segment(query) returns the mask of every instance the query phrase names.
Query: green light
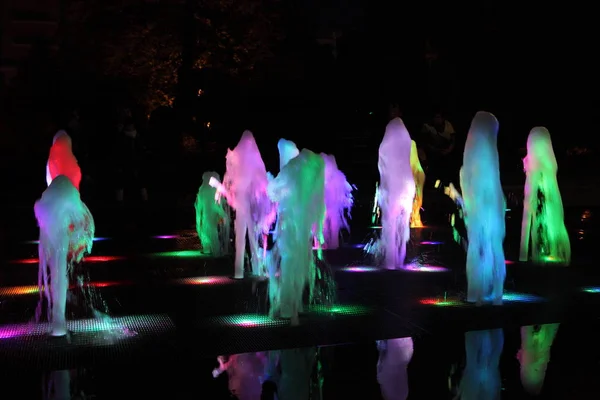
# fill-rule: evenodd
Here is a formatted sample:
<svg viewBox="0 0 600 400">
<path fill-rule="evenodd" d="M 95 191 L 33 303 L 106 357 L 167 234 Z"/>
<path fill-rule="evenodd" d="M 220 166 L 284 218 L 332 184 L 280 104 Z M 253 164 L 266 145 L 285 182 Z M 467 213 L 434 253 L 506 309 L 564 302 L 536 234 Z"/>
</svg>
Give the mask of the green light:
<svg viewBox="0 0 600 400">
<path fill-rule="evenodd" d="M 181 250 L 179 251 L 173 251 L 167 252 L 153 253 L 152 256 L 159 257 L 166 257 L 187 258 L 196 258 L 209 257 L 209 254 L 204 254 L 199 250 Z"/>
<path fill-rule="evenodd" d="M 309 308 L 310 312 L 318 314 L 331 314 L 351 316 L 364 315 L 369 314 L 371 310 L 367 307 L 359 305 L 333 305 L 329 306 L 323 305 L 314 305 Z"/>
</svg>

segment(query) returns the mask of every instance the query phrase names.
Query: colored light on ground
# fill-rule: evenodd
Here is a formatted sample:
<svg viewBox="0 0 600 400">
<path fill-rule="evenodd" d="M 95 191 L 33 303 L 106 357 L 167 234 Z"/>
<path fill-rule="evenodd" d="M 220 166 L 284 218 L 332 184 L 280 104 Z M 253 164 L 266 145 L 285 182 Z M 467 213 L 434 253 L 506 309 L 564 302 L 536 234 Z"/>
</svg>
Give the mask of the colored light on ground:
<svg viewBox="0 0 600 400">
<path fill-rule="evenodd" d="M 509 260 L 505 260 L 505 265 L 510 265 L 516 263 L 513 261 Z"/>
<path fill-rule="evenodd" d="M 586 288 L 582 288 L 582 291 L 587 293 L 596 294 L 600 293 L 600 287 L 584 287 Z"/>
<path fill-rule="evenodd" d="M 67 329 L 75 334 L 87 334 L 91 335 L 91 340 L 84 340 L 85 346 L 96 345 L 106 345 L 109 338 L 108 344 L 113 344 L 112 340 L 117 339 L 129 339 L 141 334 L 145 336 L 149 334 L 160 334 L 168 332 L 174 328 L 173 323 L 169 317 L 165 315 L 134 315 L 130 316 L 112 318 L 108 316 L 104 318 L 79 320 L 71 320 L 67 321 Z M 26 323 L 0 326 L 0 339 L 9 339 L 13 338 L 42 336 L 49 333 L 50 327 L 48 323 Z M 100 339 L 99 341 L 93 340 L 95 338 Z M 108 332 L 109 336 L 105 335 Z"/>
<path fill-rule="evenodd" d="M 270 327 L 285 326 L 289 325 L 289 321 L 285 320 L 277 319 L 272 318 L 266 315 L 254 314 L 243 314 L 241 315 L 235 315 L 219 317 L 216 320 L 219 325 L 249 328 L 261 327 L 266 328 Z"/>
<path fill-rule="evenodd" d="M 368 228 L 373 229 L 382 229 L 382 226 L 371 226 Z"/>
<path fill-rule="evenodd" d="M 342 271 L 351 272 L 373 272 L 380 271 L 380 269 L 375 267 L 363 266 L 353 266 L 349 267 L 345 267 L 341 269 Z"/>
<path fill-rule="evenodd" d="M 175 239 L 181 237 L 177 235 L 158 235 L 160 236 L 155 236 L 152 238 L 157 239 Z"/>
<path fill-rule="evenodd" d="M 39 289 L 37 285 L 29 285 L 25 286 L 0 287 L 0 296 L 7 297 L 35 294 L 39 292 Z M 87 287 L 101 288 L 108 287 L 129 284 L 129 282 L 105 281 L 99 282 L 93 282 L 83 285 Z M 72 285 L 68 288 L 72 290 L 76 288 L 76 285 Z"/>
<path fill-rule="evenodd" d="M 439 245 L 443 244 L 443 242 L 437 241 L 423 241 L 419 243 L 422 245 Z"/>
<path fill-rule="evenodd" d="M 165 257 L 186 258 L 192 258 L 209 257 L 209 254 L 204 254 L 198 250 L 181 250 L 179 251 L 174 251 L 155 253 L 151 254 L 151 256 L 160 257 Z"/>
<path fill-rule="evenodd" d="M 189 285 L 219 285 L 230 284 L 235 281 L 227 277 L 221 276 L 206 276 L 204 277 L 197 277 L 183 278 L 173 281 L 178 284 Z"/>
<path fill-rule="evenodd" d="M 363 249 L 365 246 L 365 244 L 356 244 L 351 246 L 354 248 L 361 249 Z"/>
<path fill-rule="evenodd" d="M 505 292 L 503 295 L 503 301 L 510 302 L 540 302 L 545 300 L 541 297 L 537 296 L 528 294 L 509 292 Z"/>
<path fill-rule="evenodd" d="M 402 267 L 401 269 L 406 271 L 415 272 L 446 272 L 450 270 L 444 267 L 428 265 L 414 264 L 410 264 Z"/>
<path fill-rule="evenodd" d="M 461 306 L 466 305 L 466 303 L 456 299 L 441 299 L 429 298 L 427 299 L 423 299 L 419 300 L 419 303 L 423 305 L 447 306 Z"/>
<path fill-rule="evenodd" d="M 106 262 L 124 260 L 126 257 L 118 256 L 87 256 L 89 257 L 84 257 L 83 262 L 97 263 L 102 262 Z M 39 264 L 39 258 L 28 258 L 27 259 L 13 260 L 9 263 L 16 264 Z"/>
<path fill-rule="evenodd" d="M 38 293 L 38 286 L 34 285 L 29 285 L 27 286 L 2 287 L 0 287 L 0 296 L 5 296 L 9 297 L 16 296 L 33 294 Z"/>
<path fill-rule="evenodd" d="M 449 307 L 468 306 L 472 304 L 466 302 L 456 296 L 449 296 L 451 297 L 430 298 L 420 299 L 419 302 L 421 305 L 425 305 L 444 306 Z M 535 302 L 541 302 L 545 300 L 541 297 L 537 296 L 528 294 L 509 292 L 503 293 L 503 302 L 526 302 L 530 303 Z"/>
<path fill-rule="evenodd" d="M 94 263 L 101 262 L 105 262 L 116 261 L 125 260 L 125 257 L 119 256 L 87 256 L 89 257 L 84 257 L 83 261 L 86 262 L 90 262 Z"/>
<path fill-rule="evenodd" d="M 371 309 L 367 307 L 359 305 L 333 305 L 329 306 L 323 305 L 314 305 L 309 308 L 310 313 L 325 314 L 331 314 L 348 316 L 352 316 L 365 315 L 370 313 Z"/>
</svg>

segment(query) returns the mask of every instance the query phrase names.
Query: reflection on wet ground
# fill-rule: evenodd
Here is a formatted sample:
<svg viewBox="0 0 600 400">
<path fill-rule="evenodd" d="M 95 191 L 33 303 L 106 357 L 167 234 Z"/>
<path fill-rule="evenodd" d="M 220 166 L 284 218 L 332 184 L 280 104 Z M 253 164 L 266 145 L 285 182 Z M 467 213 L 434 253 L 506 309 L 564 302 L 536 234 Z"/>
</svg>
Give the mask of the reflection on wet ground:
<svg viewBox="0 0 600 400">
<path fill-rule="evenodd" d="M 177 399 L 197 398 L 226 399 L 233 395 L 240 400 L 279 399 L 337 399 L 350 398 L 383 399 L 519 399 L 533 398 L 558 399 L 593 398 L 598 395 L 600 387 L 597 377 L 600 372 L 600 345 L 596 339 L 598 322 L 579 325 L 551 324 L 507 330 L 499 329 L 476 331 L 445 336 L 411 337 L 380 340 L 376 342 L 319 347 L 312 347 L 227 355 L 179 363 L 175 358 L 147 360 L 143 365 L 130 360 L 108 365 L 77 369 L 48 371 L 11 371 L 5 364 L 2 369 L 3 394 L 5 398 L 58 399 L 170 398 Z"/>
</svg>

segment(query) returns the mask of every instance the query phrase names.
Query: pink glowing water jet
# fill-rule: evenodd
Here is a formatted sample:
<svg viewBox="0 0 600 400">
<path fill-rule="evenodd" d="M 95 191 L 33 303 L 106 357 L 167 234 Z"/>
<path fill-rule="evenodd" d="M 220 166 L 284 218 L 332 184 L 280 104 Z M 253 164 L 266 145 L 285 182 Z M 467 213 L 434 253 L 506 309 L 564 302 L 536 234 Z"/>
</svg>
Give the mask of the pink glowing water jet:
<svg viewBox="0 0 600 400">
<path fill-rule="evenodd" d="M 264 258 L 260 253 L 259 238 L 265 240 L 270 228 L 275 218 L 275 210 L 267 195 L 267 186 L 268 182 L 266 169 L 259 150 L 252 133 L 247 130 L 243 134 L 237 146 L 232 150 L 228 149 L 226 159 L 226 172 L 221 186 L 215 178 L 210 181 L 211 186 L 217 187 L 217 196 L 225 195 L 228 203 L 236 212 L 234 225 L 235 237 L 235 278 L 240 279 L 244 277 L 244 263 L 247 234 L 250 247 L 252 272 L 256 275 L 264 275 Z"/>
<path fill-rule="evenodd" d="M 93 218 L 87 206 L 81 201 L 79 193 L 68 177 L 59 174 L 51 183 L 42 196 L 35 204 L 34 209 L 40 230 L 39 249 L 39 269 L 38 284 L 41 298 L 35 317 L 40 318 L 43 296 L 48 302 L 48 318 L 51 324 L 51 335 L 56 336 L 62 336 L 67 334 L 65 313 L 69 278 L 74 263 L 81 262 L 85 253 L 89 253 L 92 249 L 95 227 Z"/>
</svg>

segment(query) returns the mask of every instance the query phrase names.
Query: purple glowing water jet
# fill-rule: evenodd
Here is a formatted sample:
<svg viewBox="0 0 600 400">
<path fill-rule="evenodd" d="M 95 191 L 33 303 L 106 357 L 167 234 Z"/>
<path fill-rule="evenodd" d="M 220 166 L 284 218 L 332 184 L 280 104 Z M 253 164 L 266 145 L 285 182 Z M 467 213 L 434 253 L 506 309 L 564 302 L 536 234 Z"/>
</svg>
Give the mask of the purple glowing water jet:
<svg viewBox="0 0 600 400">
<path fill-rule="evenodd" d="M 400 118 L 395 118 L 387 124 L 384 137 L 379 148 L 379 160 L 378 165 L 381 183 L 378 189 L 377 201 L 381 209 L 382 232 L 379 247 L 379 252 L 385 255 L 385 268 L 393 269 L 403 266 L 406 254 L 406 245 L 410 235 L 410 219 L 416 188 L 410 161 L 411 151 L 411 139 L 408 131 Z"/>
<path fill-rule="evenodd" d="M 323 159 L 325 164 L 325 193 L 326 215 L 324 229 L 325 247 L 328 249 L 335 249 L 339 248 L 340 233 L 342 229 L 349 230 L 348 220 L 350 217 L 350 212 L 353 205 L 353 198 L 352 194 L 353 188 L 347 181 L 343 172 L 339 170 L 334 156 L 321 153 Z"/>
</svg>

